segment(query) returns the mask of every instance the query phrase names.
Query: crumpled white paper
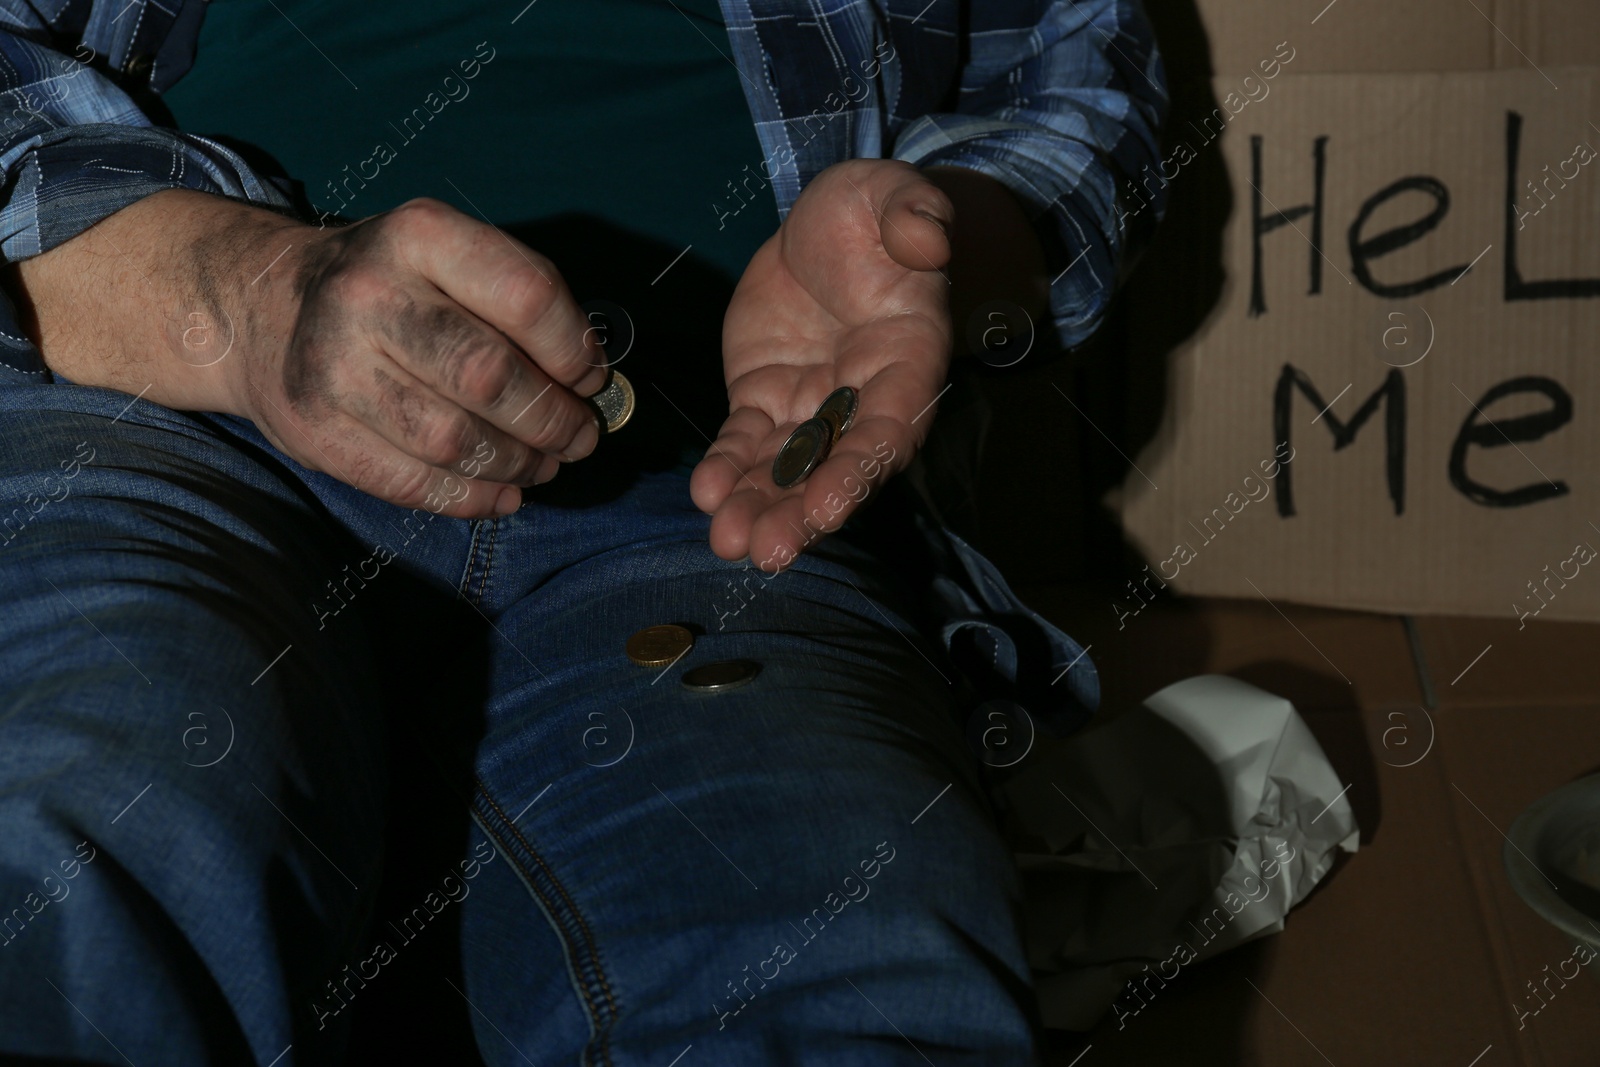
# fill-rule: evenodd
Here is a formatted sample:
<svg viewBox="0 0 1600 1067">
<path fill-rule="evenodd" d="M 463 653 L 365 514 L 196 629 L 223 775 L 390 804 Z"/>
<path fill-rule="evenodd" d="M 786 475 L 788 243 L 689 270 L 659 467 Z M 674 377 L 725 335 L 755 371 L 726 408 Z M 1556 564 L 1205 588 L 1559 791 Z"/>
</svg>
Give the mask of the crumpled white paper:
<svg viewBox="0 0 1600 1067">
<path fill-rule="evenodd" d="M 1356 851 L 1359 832 L 1342 783 L 1291 702 L 1227 676 L 1199 676 L 1168 686 L 1134 709 L 1064 740 L 1042 742 L 1034 758 L 997 789 L 1025 886 L 1027 946 L 1046 1026 L 1087 1031 L 1111 1010 L 1125 1024 L 1188 965 L 1283 927 L 1284 917 L 1331 868 L 1339 850 Z"/>
</svg>

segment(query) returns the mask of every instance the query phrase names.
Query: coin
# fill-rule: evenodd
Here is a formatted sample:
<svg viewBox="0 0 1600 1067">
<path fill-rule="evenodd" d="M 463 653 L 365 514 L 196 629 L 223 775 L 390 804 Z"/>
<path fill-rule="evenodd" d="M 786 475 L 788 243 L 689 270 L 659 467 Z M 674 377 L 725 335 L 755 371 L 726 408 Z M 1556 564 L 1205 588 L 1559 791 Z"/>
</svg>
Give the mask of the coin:
<svg viewBox="0 0 1600 1067">
<path fill-rule="evenodd" d="M 850 387 L 841 387 L 829 395 L 818 409 L 815 416 L 828 423 L 831 431 L 831 445 L 836 445 L 843 433 L 849 429 L 857 409 L 858 397 L 856 390 Z"/>
<path fill-rule="evenodd" d="M 703 665 L 684 672 L 681 681 L 685 688 L 705 692 L 720 692 L 739 687 L 751 681 L 760 671 L 760 665 L 750 660 L 732 660 Z"/>
<path fill-rule="evenodd" d="M 622 428 L 630 419 L 635 407 L 635 393 L 628 379 L 618 371 L 612 370 L 605 387 L 586 400 L 601 417 L 600 428 L 602 433 L 613 433 Z"/>
<path fill-rule="evenodd" d="M 626 652 L 630 660 L 638 665 L 646 667 L 664 667 L 683 657 L 694 645 L 693 633 L 681 626 L 669 624 L 652 626 L 634 633 L 627 642 Z"/>
<path fill-rule="evenodd" d="M 780 449 L 773 462 L 772 477 L 779 488 L 787 488 L 803 480 L 822 462 L 831 447 L 833 436 L 830 424 L 819 418 L 812 418 L 800 424 Z"/>
</svg>

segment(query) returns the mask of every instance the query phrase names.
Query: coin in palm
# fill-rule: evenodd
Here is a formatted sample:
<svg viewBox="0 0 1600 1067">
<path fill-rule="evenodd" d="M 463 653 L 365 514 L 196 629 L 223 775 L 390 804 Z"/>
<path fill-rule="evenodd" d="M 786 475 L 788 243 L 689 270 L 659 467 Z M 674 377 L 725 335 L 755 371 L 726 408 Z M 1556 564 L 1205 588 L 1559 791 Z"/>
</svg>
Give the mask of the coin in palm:
<svg viewBox="0 0 1600 1067">
<path fill-rule="evenodd" d="M 801 423 L 784 443 L 774 460 L 772 470 L 773 481 L 781 488 L 787 488 L 803 481 L 825 458 L 834 438 L 829 423 L 819 418 L 813 418 Z"/>
<path fill-rule="evenodd" d="M 829 395 L 819 407 L 815 416 L 828 424 L 831 434 L 830 446 L 836 445 L 839 439 L 852 423 L 858 404 L 858 395 L 855 389 L 847 386 L 837 389 Z"/>
</svg>

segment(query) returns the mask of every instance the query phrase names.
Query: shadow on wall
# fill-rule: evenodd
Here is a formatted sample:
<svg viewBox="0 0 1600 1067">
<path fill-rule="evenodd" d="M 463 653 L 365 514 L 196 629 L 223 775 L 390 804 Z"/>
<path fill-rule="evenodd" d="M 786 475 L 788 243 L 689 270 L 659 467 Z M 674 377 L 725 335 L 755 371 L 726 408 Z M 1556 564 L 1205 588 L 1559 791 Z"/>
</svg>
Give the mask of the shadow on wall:
<svg viewBox="0 0 1600 1067">
<path fill-rule="evenodd" d="M 1144 0 L 1166 66 L 1171 102 L 1160 155 L 1168 159 L 1181 141 L 1197 151 L 1169 183 L 1165 220 L 1115 300 L 1104 328 L 1088 345 L 1068 355 L 1044 355 L 1007 369 L 979 368 L 978 377 L 996 416 L 988 435 L 976 505 L 946 517 L 950 525 L 982 547 L 1012 580 L 1020 596 L 1093 647 L 1115 714 L 1171 680 L 1203 672 L 1213 640 L 1203 610 L 1167 594 L 1159 623 L 1146 620 L 1137 640 L 1118 633 L 1114 613 L 1104 607 L 1145 566 L 1102 501 L 1128 478 L 1140 478 L 1131 463 L 1158 437 L 1166 407 L 1170 354 L 1196 333 L 1218 307 L 1223 291 L 1222 231 L 1236 205 L 1219 145 L 1195 132 L 1200 120 L 1220 105 L 1211 87 L 1211 47 L 1193 0 Z M 1258 1009 L 1256 985 L 1277 948 L 1270 936 L 1233 949 L 1186 972 L 1149 1012 L 1121 1027 L 1110 1015 L 1091 1033 L 1048 1032 L 1044 1062 L 1064 1067 L 1094 1044 L 1118 1064 L 1242 1063 L 1246 1020 Z M 1288 664 L 1262 661 L 1235 673 L 1314 712 L 1303 716 L 1342 779 L 1361 783 L 1350 793 L 1375 798 L 1373 757 L 1347 686 Z M 1380 817 L 1374 798 L 1355 814 L 1368 840 Z"/>
<path fill-rule="evenodd" d="M 1191 126 L 1219 106 L 1211 87 L 1210 43 L 1193 0 L 1147 0 L 1146 5 L 1166 65 L 1171 102 L 1162 144 L 1163 160 L 1183 141 L 1196 149 L 1196 156 L 1169 182 L 1166 217 L 1114 303 L 1100 334 L 1077 352 L 981 373 L 984 388 L 998 415 L 987 443 L 978 507 L 951 518 L 951 525 L 978 540 L 999 566 L 1021 583 L 1104 583 L 1116 587 L 1143 567 L 1101 501 L 1134 472 L 1130 461 L 1157 436 L 1165 408 L 1169 353 L 1194 334 L 1219 303 L 1223 287 L 1222 230 L 1234 206 L 1218 142 L 1204 143 Z"/>
</svg>

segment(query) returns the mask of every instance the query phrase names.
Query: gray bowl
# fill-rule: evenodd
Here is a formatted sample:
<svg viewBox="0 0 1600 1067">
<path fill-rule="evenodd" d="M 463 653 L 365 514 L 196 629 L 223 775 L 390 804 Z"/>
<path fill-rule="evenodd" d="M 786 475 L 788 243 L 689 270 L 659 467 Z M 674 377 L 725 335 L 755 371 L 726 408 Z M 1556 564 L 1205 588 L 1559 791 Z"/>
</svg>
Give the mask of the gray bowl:
<svg viewBox="0 0 1600 1067">
<path fill-rule="evenodd" d="M 1502 854 L 1510 881 L 1518 893 L 1538 914 L 1565 933 L 1600 953 L 1600 773 L 1571 782 L 1534 802 L 1512 825 Z"/>
</svg>

